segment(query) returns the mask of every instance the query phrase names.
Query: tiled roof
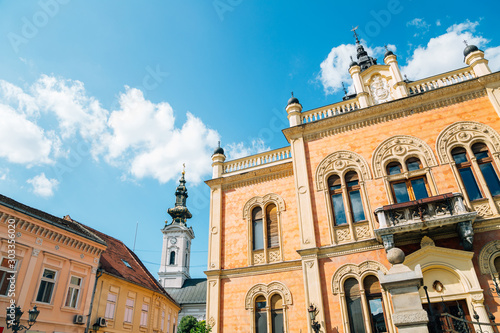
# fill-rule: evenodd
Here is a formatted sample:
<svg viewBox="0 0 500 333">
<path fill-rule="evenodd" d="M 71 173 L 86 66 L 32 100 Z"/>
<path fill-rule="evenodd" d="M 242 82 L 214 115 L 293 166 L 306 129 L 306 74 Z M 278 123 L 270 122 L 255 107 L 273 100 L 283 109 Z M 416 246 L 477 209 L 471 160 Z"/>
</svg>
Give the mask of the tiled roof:
<svg viewBox="0 0 500 333">
<path fill-rule="evenodd" d="M 108 246 L 106 250 L 102 253 L 100 261 L 101 269 L 106 273 L 128 281 L 164 295 L 177 304 L 177 301 L 168 294 L 135 254 L 135 253 L 119 240 L 91 228 L 88 228 L 105 240 Z"/>
<path fill-rule="evenodd" d="M 98 243 L 106 245 L 106 243 L 102 239 L 79 223 L 70 219 L 65 219 L 57 217 L 37 209 L 28 206 L 18 202 L 10 198 L 0 194 L 0 205 L 4 206 L 52 225 L 88 239 Z"/>
<path fill-rule="evenodd" d="M 207 278 L 198 278 L 194 279 L 186 279 L 182 287 L 183 288 L 164 288 L 180 305 L 187 304 L 199 304 L 206 303 L 207 282 Z"/>
</svg>

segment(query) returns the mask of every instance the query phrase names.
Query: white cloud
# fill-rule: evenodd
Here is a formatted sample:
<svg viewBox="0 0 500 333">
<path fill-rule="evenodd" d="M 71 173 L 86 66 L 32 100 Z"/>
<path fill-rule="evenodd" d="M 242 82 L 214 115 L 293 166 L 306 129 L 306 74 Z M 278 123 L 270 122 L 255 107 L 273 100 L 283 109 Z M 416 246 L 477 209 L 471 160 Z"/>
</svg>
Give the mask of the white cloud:
<svg viewBox="0 0 500 333">
<path fill-rule="evenodd" d="M 7 176 L 10 170 L 7 168 L 0 168 L 0 181 L 3 181 L 7 179 Z"/>
<path fill-rule="evenodd" d="M 242 142 L 229 144 L 226 149 L 225 153 L 228 159 L 232 160 L 251 155 L 257 154 L 266 151 L 270 150 L 270 147 L 266 146 L 264 141 L 260 138 L 258 139 L 252 140 L 251 146 L 247 146 Z"/>
<path fill-rule="evenodd" d="M 137 89 L 127 87 L 125 93 L 120 94 L 120 109 L 111 113 L 108 123 L 109 131 L 103 138 L 102 143 L 106 150 L 102 152 L 107 161 L 115 165 L 124 165 L 131 174 L 137 178 L 152 177 L 163 183 L 173 179 L 177 179 L 184 163 L 186 164 L 186 176 L 190 182 L 199 183 L 211 169 L 211 155 L 220 135 L 214 130 L 210 129 L 198 118 L 188 112 L 186 121 L 181 128 L 176 128 L 174 113 L 171 107 L 167 102 L 155 104 L 145 99 L 142 92 Z"/>
<path fill-rule="evenodd" d="M 355 44 L 342 44 L 332 49 L 327 57 L 320 65 L 321 70 L 316 78 L 322 83 L 326 95 L 332 94 L 342 90 L 342 82 L 347 83 L 350 92 L 354 92 L 354 88 L 352 86 L 352 80 L 349 73 L 349 66 L 351 62 L 351 55 L 355 61 L 357 52 Z M 376 47 L 374 48 L 364 47 L 371 57 L 383 56 L 386 50 L 382 47 Z M 394 51 L 396 50 L 395 45 L 388 45 L 388 48 Z M 381 59 L 378 63 L 383 62 Z M 363 40 L 361 44 L 364 44 Z"/>
<path fill-rule="evenodd" d="M 49 179 L 42 173 L 30 179 L 27 180 L 27 183 L 31 184 L 33 188 L 33 193 L 39 196 L 47 198 L 53 196 L 54 191 L 57 187 L 59 183 L 56 179 Z"/>
<path fill-rule="evenodd" d="M 441 21 L 438 19 L 436 22 L 436 26 L 441 26 Z"/>
<path fill-rule="evenodd" d="M 426 34 L 428 32 L 429 32 L 431 25 L 427 23 L 424 19 L 418 18 L 416 18 L 411 21 L 407 22 L 406 26 L 412 26 L 416 28 L 418 32 L 415 33 L 414 36 L 415 37 Z"/>
<path fill-rule="evenodd" d="M 446 33 L 435 38 L 431 38 L 426 46 L 420 46 L 414 50 L 413 54 L 409 59 L 406 66 L 401 67 L 402 72 L 408 75 L 409 78 L 414 80 L 427 77 L 466 66 L 462 52 L 465 47 L 463 41 L 466 40 L 469 44 L 473 44 L 483 49 L 487 44 L 489 40 L 475 34 L 475 29 L 479 23 L 467 21 L 462 23 L 453 25 L 447 29 Z M 497 70 L 500 63 L 500 50 L 498 48 L 489 48 L 485 49 L 485 57 L 490 59 L 490 67 L 493 71 Z"/>
</svg>

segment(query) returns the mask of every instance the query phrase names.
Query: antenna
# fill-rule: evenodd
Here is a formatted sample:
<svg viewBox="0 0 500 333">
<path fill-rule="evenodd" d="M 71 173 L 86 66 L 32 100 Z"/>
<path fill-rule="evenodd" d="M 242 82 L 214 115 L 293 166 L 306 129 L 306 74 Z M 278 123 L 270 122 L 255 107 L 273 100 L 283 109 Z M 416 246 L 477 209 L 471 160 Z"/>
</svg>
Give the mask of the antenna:
<svg viewBox="0 0 500 333">
<path fill-rule="evenodd" d="M 134 239 L 133 252 L 135 252 L 136 240 L 138 228 L 138 222 L 137 220 L 136 227 L 135 235 Z"/>
</svg>

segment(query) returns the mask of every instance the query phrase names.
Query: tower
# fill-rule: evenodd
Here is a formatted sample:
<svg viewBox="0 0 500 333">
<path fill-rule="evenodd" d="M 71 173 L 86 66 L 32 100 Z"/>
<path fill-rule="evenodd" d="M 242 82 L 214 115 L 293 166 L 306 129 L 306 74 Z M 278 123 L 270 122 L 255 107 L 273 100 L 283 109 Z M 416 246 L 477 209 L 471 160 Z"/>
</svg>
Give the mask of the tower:
<svg viewBox="0 0 500 333">
<path fill-rule="evenodd" d="M 191 241 L 195 238 L 192 228 L 187 226 L 186 222 L 192 215 L 186 206 L 186 201 L 188 196 L 186 187 L 185 172 L 183 171 L 175 193 L 176 199 L 174 207 L 167 210 L 168 214 L 172 217 L 172 221 L 169 225 L 165 220 L 165 226 L 161 230 L 163 234 L 163 241 L 161 263 L 159 273 L 159 281 L 163 287 L 176 288 L 181 288 L 186 279 L 190 279 L 189 270 Z"/>
</svg>

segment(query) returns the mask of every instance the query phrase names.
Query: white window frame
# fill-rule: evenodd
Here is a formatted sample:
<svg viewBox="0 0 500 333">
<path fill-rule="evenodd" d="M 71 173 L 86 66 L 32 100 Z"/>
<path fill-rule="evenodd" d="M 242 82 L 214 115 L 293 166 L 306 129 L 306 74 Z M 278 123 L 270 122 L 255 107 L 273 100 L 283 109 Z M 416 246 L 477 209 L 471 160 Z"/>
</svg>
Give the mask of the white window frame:
<svg viewBox="0 0 500 333">
<path fill-rule="evenodd" d="M 107 298 L 105 313 L 104 317 L 108 319 L 109 319 L 113 320 L 114 318 L 118 296 L 117 294 L 110 292 L 109 291 Z"/>
<path fill-rule="evenodd" d="M 42 271 L 42 276 L 41 274 L 40 282 L 36 295 L 35 301 L 41 303 L 47 304 L 51 304 L 52 303 L 52 299 L 55 292 L 57 280 L 58 275 L 59 271 L 55 269 L 47 267 L 44 267 Z M 42 286 L 42 282 L 46 282 L 48 284 L 52 284 L 53 286 L 49 297 L 49 301 L 48 302 L 40 301 L 38 299 L 38 295 Z M 54 272 L 54 278 L 52 279 L 44 277 L 45 271 L 49 271 Z"/>
<path fill-rule="evenodd" d="M 80 299 L 81 290 L 82 288 L 83 278 L 75 275 L 70 275 L 68 290 L 68 292 L 66 296 L 65 307 L 67 307 L 77 309 Z M 79 285 L 73 284 L 72 281 L 73 278 L 79 279 Z M 71 299 L 72 301 L 74 293 L 76 293 L 76 300 L 74 305 L 71 304 Z M 70 303 L 68 306 L 68 302 Z"/>
<path fill-rule="evenodd" d="M 124 318 L 124 322 L 127 323 L 132 323 L 133 319 L 133 314 L 135 302 L 135 300 L 131 298 L 127 298 L 125 306 Z"/>
<path fill-rule="evenodd" d="M 140 326 L 147 326 L 148 316 L 149 308 L 149 304 L 145 303 L 144 302 L 142 306 L 141 313 Z"/>
<path fill-rule="evenodd" d="M 0 266 L 0 274 L 4 274 L 0 277 L 0 290 L 1 290 L 4 283 L 8 284 L 7 285 L 6 292 L 5 294 L 0 294 L 0 296 L 6 296 L 9 294 L 9 290 L 10 280 L 7 280 L 8 277 L 10 272 L 15 272 L 19 261 L 16 259 L 11 259 L 7 257 L 3 256 L 4 257 L 1 257 Z M 15 263 L 12 269 L 10 266 L 10 262 L 12 261 L 16 262 Z M 6 260 L 7 266 L 2 266 L 1 264 L 2 264 L 4 260 Z"/>
</svg>

